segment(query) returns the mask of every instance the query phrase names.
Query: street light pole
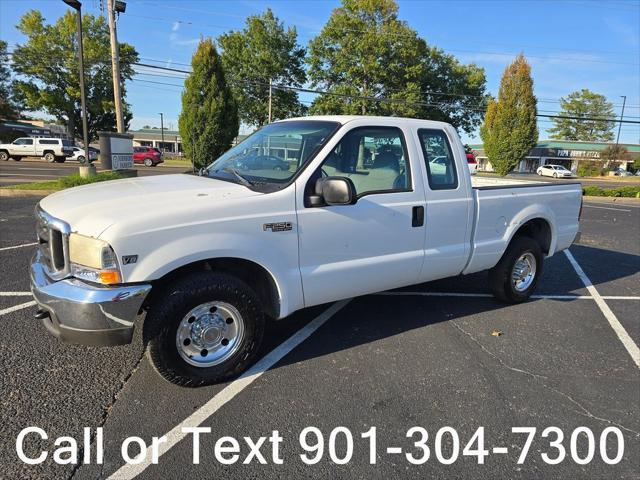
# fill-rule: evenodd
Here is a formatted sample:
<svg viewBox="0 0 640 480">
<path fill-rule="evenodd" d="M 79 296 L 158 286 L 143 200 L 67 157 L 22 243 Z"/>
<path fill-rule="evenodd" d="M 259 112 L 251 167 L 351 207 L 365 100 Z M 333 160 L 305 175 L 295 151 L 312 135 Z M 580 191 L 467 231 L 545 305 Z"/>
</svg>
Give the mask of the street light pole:
<svg viewBox="0 0 640 480">
<path fill-rule="evenodd" d="M 163 117 L 163 113 L 161 112 L 158 114 L 160 115 L 161 125 L 161 151 L 163 154 L 164 150 L 164 134 Z"/>
<path fill-rule="evenodd" d="M 620 133 L 623 119 L 626 101 L 626 96 L 624 95 L 620 97 L 623 98 L 623 103 L 622 108 L 620 121 L 617 136 L 616 143 L 616 147 L 618 146 Z"/>
<path fill-rule="evenodd" d="M 81 99 L 83 134 L 84 151 L 85 160 L 88 165 L 90 160 L 89 153 L 89 147 L 86 103 L 84 73 L 83 50 L 82 23 L 81 3 L 77 0 L 62 0 L 68 5 L 76 10 L 76 16 L 78 44 L 79 72 L 79 78 Z"/>
</svg>

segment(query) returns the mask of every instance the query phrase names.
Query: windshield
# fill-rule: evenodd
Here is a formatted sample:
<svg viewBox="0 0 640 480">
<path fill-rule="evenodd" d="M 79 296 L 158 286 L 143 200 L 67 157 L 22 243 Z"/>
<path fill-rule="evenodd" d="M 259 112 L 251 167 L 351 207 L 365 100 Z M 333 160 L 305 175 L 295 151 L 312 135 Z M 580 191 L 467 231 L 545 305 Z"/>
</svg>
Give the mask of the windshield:
<svg viewBox="0 0 640 480">
<path fill-rule="evenodd" d="M 228 151 L 212 163 L 206 170 L 204 175 L 236 181 L 239 176 L 251 185 L 270 184 L 284 186 L 306 165 L 327 141 L 340 125 L 336 122 L 304 120 L 270 124 L 255 132 L 239 144 Z"/>
</svg>

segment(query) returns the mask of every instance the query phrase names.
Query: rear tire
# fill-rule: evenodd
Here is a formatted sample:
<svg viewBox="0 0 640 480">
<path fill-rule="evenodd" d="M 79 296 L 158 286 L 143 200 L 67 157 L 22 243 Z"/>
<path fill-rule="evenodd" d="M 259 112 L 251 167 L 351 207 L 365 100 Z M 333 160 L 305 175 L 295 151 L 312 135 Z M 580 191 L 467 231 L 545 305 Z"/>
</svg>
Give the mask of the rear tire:
<svg viewBox="0 0 640 480">
<path fill-rule="evenodd" d="M 86 160 L 84 156 L 83 157 L 82 155 L 78 157 L 77 160 L 80 164 L 84 164 Z"/>
<path fill-rule="evenodd" d="M 58 163 L 64 163 L 66 161 L 66 157 L 61 156 L 57 156 L 55 161 Z"/>
<path fill-rule="evenodd" d="M 22 160 L 22 157 L 20 156 L 13 156 L 12 158 L 13 160 L 18 162 Z"/>
<path fill-rule="evenodd" d="M 543 256 L 540 245 L 534 239 L 524 236 L 517 236 L 511 242 L 497 265 L 489 270 L 489 286 L 494 296 L 501 301 L 508 303 L 519 303 L 527 300 L 535 289 L 543 270 Z"/>
<path fill-rule="evenodd" d="M 144 161 L 144 165 L 147 167 L 149 167 L 153 166 L 153 162 L 150 158 L 146 158 Z"/>
<path fill-rule="evenodd" d="M 253 290 L 240 280 L 230 275 L 210 272 L 199 272 L 173 282 L 157 298 L 150 308 L 144 323 L 144 337 L 147 344 L 146 352 L 155 370 L 169 382 L 186 387 L 195 387 L 217 383 L 238 376 L 254 361 L 262 341 L 265 321 L 260 302 Z"/>
<path fill-rule="evenodd" d="M 49 163 L 53 163 L 57 160 L 56 159 L 55 155 L 51 152 L 46 152 L 43 157 L 45 161 L 46 161 Z"/>
</svg>

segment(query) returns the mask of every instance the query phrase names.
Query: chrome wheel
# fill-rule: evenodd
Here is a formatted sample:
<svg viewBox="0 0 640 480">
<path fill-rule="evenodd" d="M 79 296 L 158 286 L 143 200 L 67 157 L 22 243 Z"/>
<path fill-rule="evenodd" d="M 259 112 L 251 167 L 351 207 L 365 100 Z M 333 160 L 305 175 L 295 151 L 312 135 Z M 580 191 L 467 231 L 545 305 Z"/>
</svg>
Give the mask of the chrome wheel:
<svg viewBox="0 0 640 480">
<path fill-rule="evenodd" d="M 176 334 L 176 347 L 182 359 L 191 365 L 205 368 L 220 364 L 230 358 L 238 349 L 244 336 L 244 322 L 238 310 L 233 306 L 224 302 L 209 302 L 197 306 L 185 315 L 179 324 Z"/>
<path fill-rule="evenodd" d="M 518 292 L 522 292 L 528 289 L 534 281 L 537 269 L 535 256 L 530 252 L 526 252 L 517 259 L 514 265 L 511 277 L 514 289 Z"/>
</svg>

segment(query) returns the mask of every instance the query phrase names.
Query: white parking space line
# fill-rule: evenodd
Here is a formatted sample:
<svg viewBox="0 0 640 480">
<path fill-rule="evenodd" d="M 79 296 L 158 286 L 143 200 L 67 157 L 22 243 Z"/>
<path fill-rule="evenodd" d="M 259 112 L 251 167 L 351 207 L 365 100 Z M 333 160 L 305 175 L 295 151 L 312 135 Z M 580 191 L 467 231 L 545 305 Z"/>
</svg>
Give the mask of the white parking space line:
<svg viewBox="0 0 640 480">
<path fill-rule="evenodd" d="M 13 246 L 5 247 L 0 248 L 0 251 L 10 250 L 20 248 L 32 246 L 37 245 L 37 242 L 33 242 L 35 243 L 31 243 Z"/>
<path fill-rule="evenodd" d="M 605 317 L 620 340 L 634 361 L 638 368 L 640 368 L 640 349 L 631 338 L 625 329 L 594 286 L 573 256 L 569 250 L 563 250 L 566 256 L 584 285 L 592 296 Z"/>
<path fill-rule="evenodd" d="M 198 427 L 213 414 L 242 391 L 317 330 L 321 326 L 346 305 L 351 300 L 342 300 L 332 305 L 317 317 L 264 357 L 252 367 L 222 390 L 201 407 L 166 434 L 166 441 L 160 444 L 158 450 L 158 457 L 163 455 L 183 439 L 188 434 L 183 432 L 183 428 Z M 124 464 L 108 478 L 116 480 L 132 479 L 144 471 L 151 463 L 151 447 L 145 453 L 145 460 L 138 464 Z"/>
<path fill-rule="evenodd" d="M 24 292 L 0 292 L 0 297 L 4 296 L 8 297 L 21 296 L 30 296 L 32 295 L 31 292 L 26 291 Z"/>
<path fill-rule="evenodd" d="M 591 205 L 585 203 L 583 206 L 585 208 L 592 208 L 610 210 L 626 212 L 631 212 L 632 210 L 630 209 L 616 208 L 599 206 Z"/>
<path fill-rule="evenodd" d="M 36 301 L 32 301 L 17 305 L 0 310 L 0 316 L 6 315 L 6 314 L 36 305 Z"/>
</svg>

